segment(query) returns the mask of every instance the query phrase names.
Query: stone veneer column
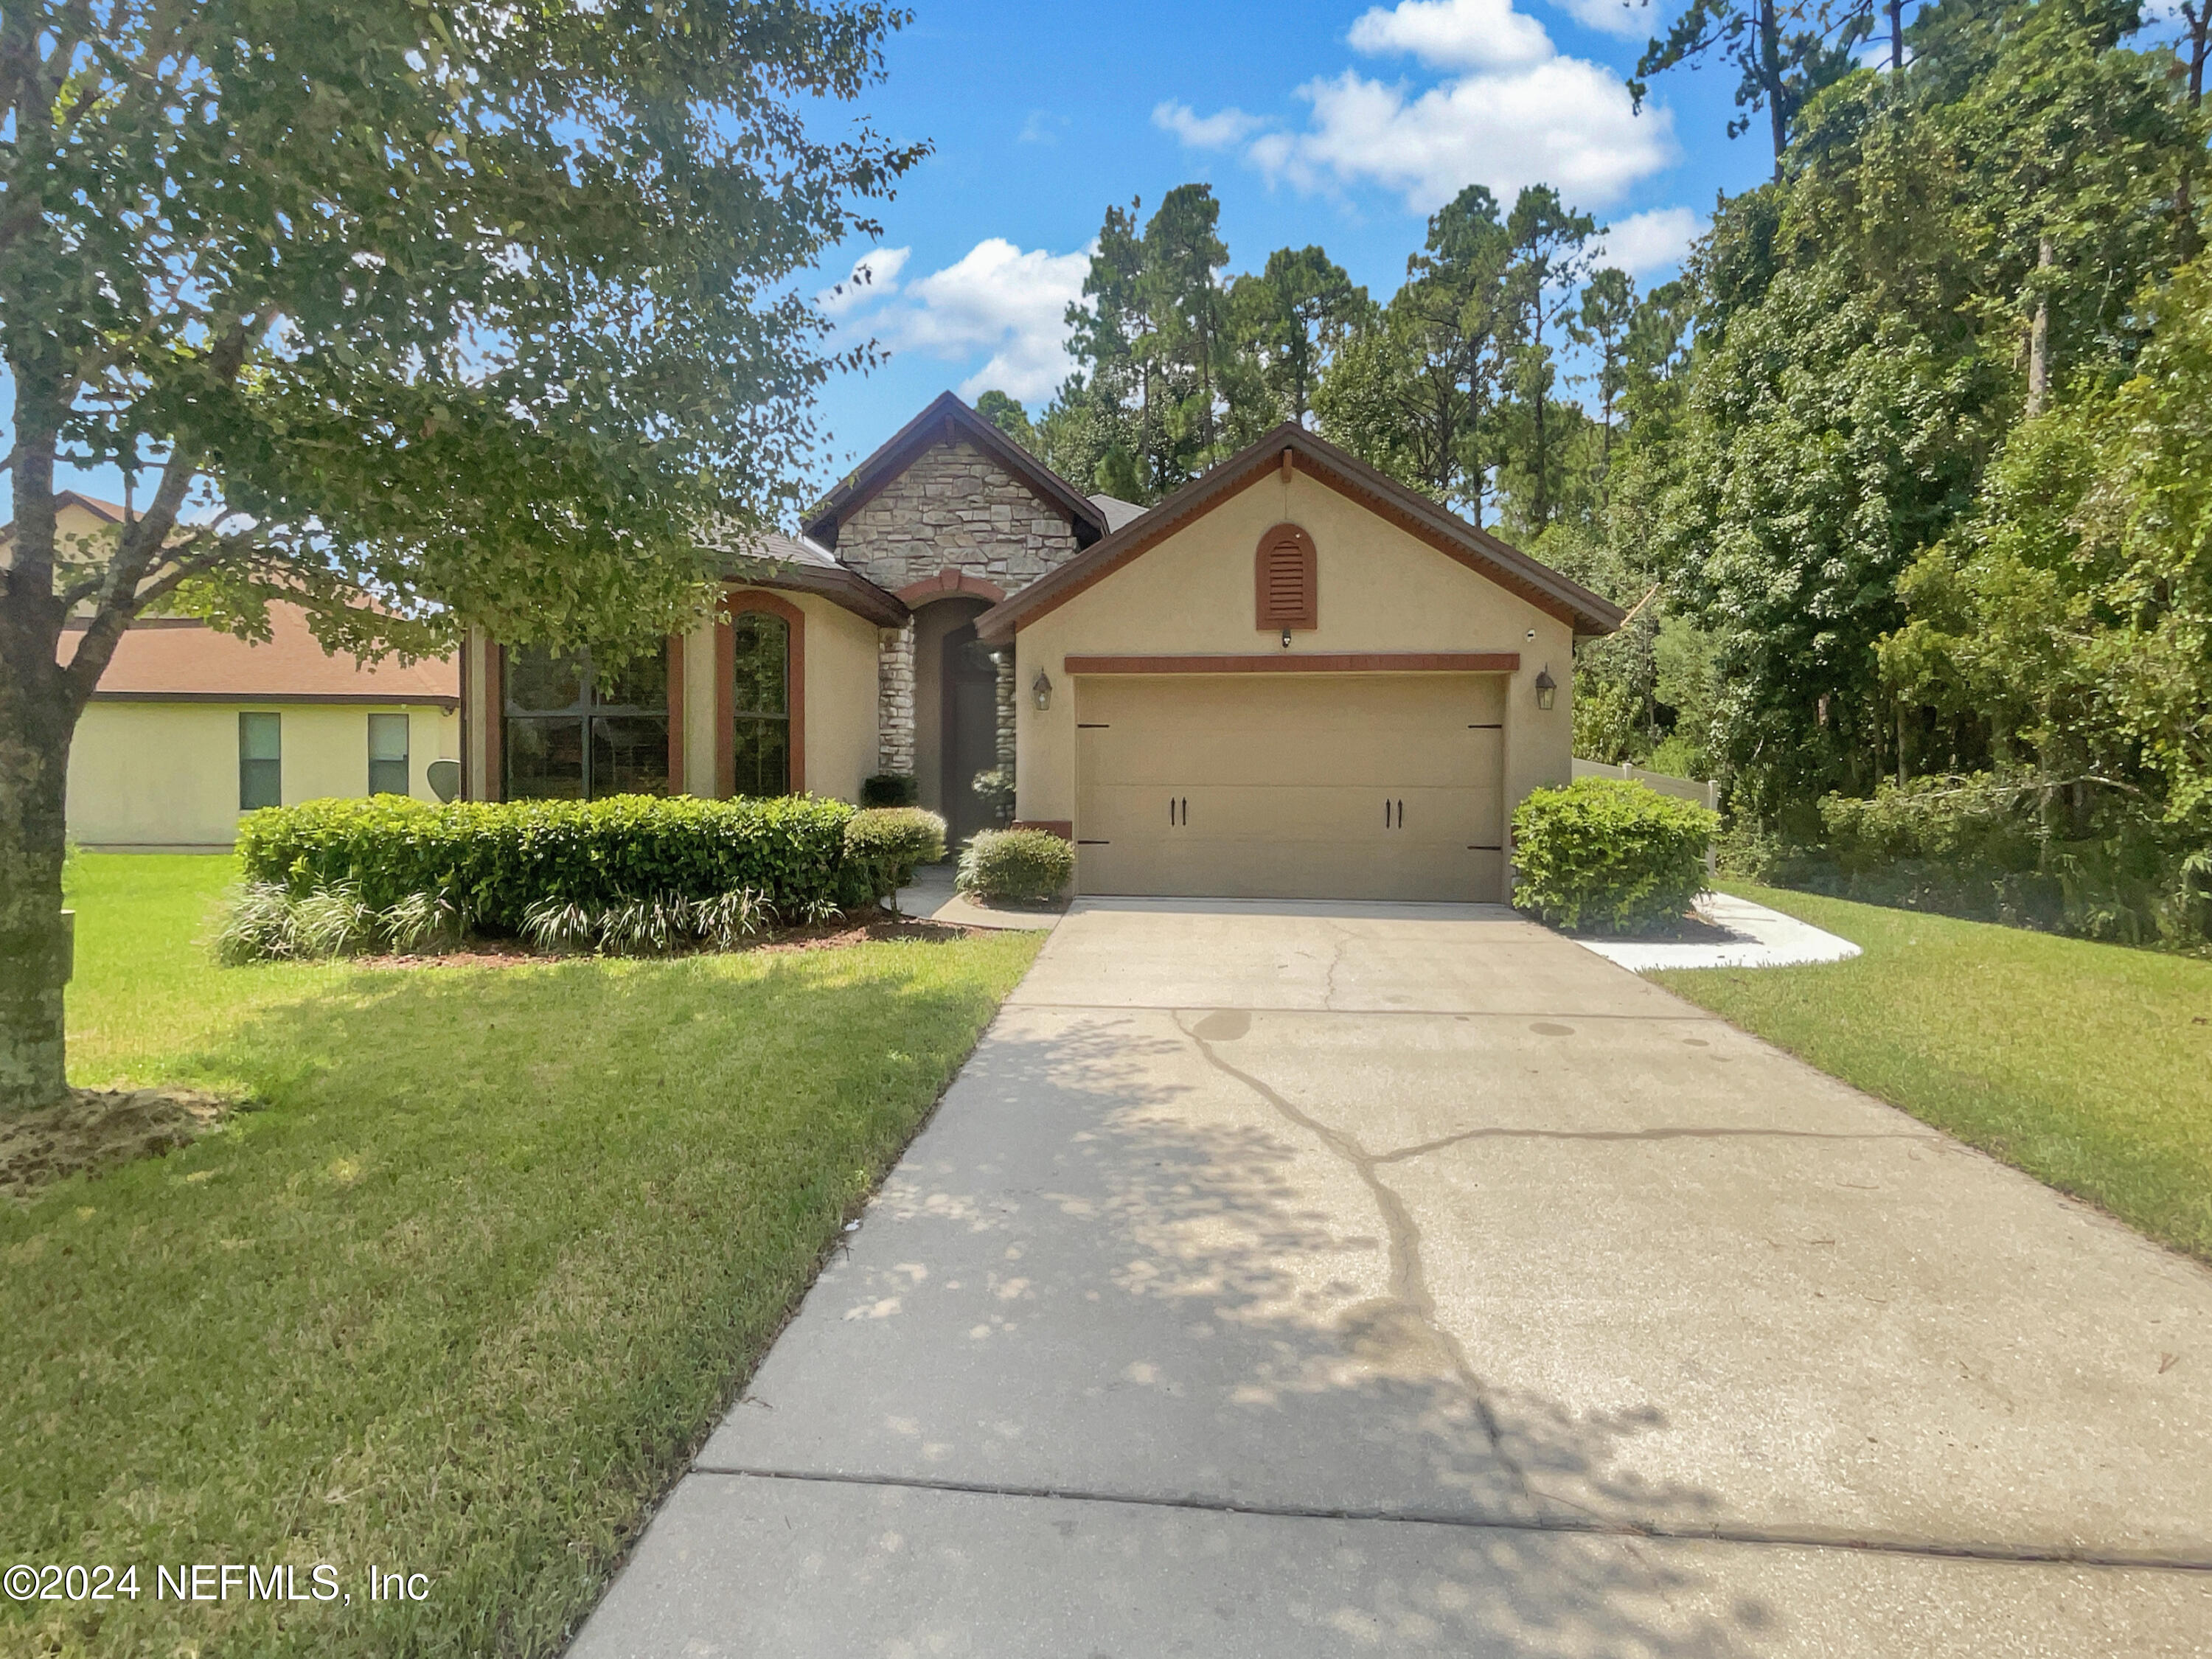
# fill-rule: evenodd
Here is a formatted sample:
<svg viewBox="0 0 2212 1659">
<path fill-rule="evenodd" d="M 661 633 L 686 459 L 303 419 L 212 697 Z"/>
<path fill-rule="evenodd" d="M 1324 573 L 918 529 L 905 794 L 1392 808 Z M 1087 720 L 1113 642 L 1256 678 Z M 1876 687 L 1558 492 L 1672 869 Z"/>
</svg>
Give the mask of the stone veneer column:
<svg viewBox="0 0 2212 1659">
<path fill-rule="evenodd" d="M 1014 647 L 1011 640 L 996 653 L 996 757 L 998 768 L 1011 781 L 1016 774 L 1016 727 L 1018 690 L 1015 683 Z"/>
<path fill-rule="evenodd" d="M 911 620 L 902 627 L 879 630 L 878 682 L 879 685 L 878 770 L 882 773 L 912 775 L 915 770 L 915 630 Z"/>
</svg>

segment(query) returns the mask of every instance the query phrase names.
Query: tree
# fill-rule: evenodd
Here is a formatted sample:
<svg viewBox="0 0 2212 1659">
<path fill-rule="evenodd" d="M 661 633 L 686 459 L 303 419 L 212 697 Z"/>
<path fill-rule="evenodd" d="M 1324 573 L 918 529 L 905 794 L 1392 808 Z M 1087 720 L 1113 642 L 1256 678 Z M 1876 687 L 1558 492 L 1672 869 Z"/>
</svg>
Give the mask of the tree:
<svg viewBox="0 0 2212 1659">
<path fill-rule="evenodd" d="M 1488 471 L 1497 454 L 1492 420 L 1500 396 L 1506 311 L 1504 274 L 1510 253 L 1494 198 L 1486 187 L 1472 185 L 1431 217 L 1422 249 L 1407 258 L 1407 280 L 1384 308 L 1367 307 L 1325 373 L 1316 405 L 1323 433 L 1370 462 L 1442 502 L 1458 506 L 1479 524 L 1485 520 Z"/>
<path fill-rule="evenodd" d="M 1280 418 L 1307 425 L 1313 394 L 1325 368 L 1370 306 L 1367 295 L 1317 245 L 1300 249 L 1281 248 L 1270 254 L 1261 273 L 1240 276 L 1231 287 L 1230 298 L 1240 347 L 1258 363 L 1261 386 Z"/>
<path fill-rule="evenodd" d="M 1850 71 L 1853 48 L 1872 31 L 1871 0 L 1692 0 L 1674 21 L 1665 40 L 1650 39 L 1627 84 L 1638 111 L 1649 94 L 1649 78 L 1716 52 L 1741 70 L 1734 101 L 1744 112 L 1729 123 L 1729 137 L 1741 137 L 1762 109 L 1768 117 L 1776 178 L 1779 178 L 1797 112 L 1812 96 Z M 1901 42 L 1898 10 L 1892 6 L 1893 35 Z M 1901 64 L 1901 46 L 1893 46 Z"/>
<path fill-rule="evenodd" d="M 1531 435 L 1523 460 L 1529 475 L 1528 530 L 1537 535 L 1549 524 L 1556 493 L 1550 417 L 1551 390 L 1555 376 L 1546 331 L 1571 314 L 1575 287 L 1588 265 L 1587 244 L 1597 229 L 1592 216 L 1565 208 L 1557 192 L 1548 186 L 1532 185 L 1522 188 L 1505 222 L 1505 241 L 1511 258 L 1504 276 L 1504 298 L 1510 321 L 1515 391 Z"/>
<path fill-rule="evenodd" d="M 976 398 L 975 412 L 1025 448 L 1035 448 L 1035 435 L 1025 409 L 1020 402 L 1004 392 L 993 389 L 985 391 Z"/>
<path fill-rule="evenodd" d="M 2090 818 L 2094 790 L 2181 849 L 2212 846 L 2212 271 L 2200 260 L 2142 297 L 2154 329 L 2130 380 L 2017 427 L 1991 471 L 1984 512 L 1918 560 L 1900 586 L 1911 619 L 1881 642 L 1883 667 L 1899 690 L 1946 715 L 1980 726 L 2001 773 L 2032 772 L 2043 788 L 2068 790 Z"/>
<path fill-rule="evenodd" d="M 1151 328 L 1136 343 L 1147 368 L 1151 411 L 1148 452 L 1154 489 L 1164 495 L 1205 471 L 1221 455 L 1220 398 L 1231 352 L 1225 294 L 1217 276 L 1229 256 L 1218 234 L 1218 204 L 1206 184 L 1186 184 L 1169 191 L 1145 228 L 1139 290 Z"/>
<path fill-rule="evenodd" d="M 1595 273 L 1583 289 L 1578 313 L 1570 323 L 1571 336 L 1580 344 L 1596 349 L 1598 367 L 1594 377 L 1600 397 L 1603 461 L 1609 463 L 1613 436 L 1615 401 L 1627 380 L 1630 331 L 1637 313 L 1633 283 L 1626 271 L 1609 266 Z"/>
<path fill-rule="evenodd" d="M 1064 317 L 1071 331 L 1066 349 L 1079 366 L 1049 404 L 1037 430 L 1043 458 L 1060 474 L 1121 499 L 1146 501 L 1156 499 L 1145 483 L 1140 461 L 1151 405 L 1149 376 L 1137 357 L 1136 343 L 1150 329 L 1139 287 L 1143 264 L 1143 239 L 1137 225 L 1141 199 L 1133 199 L 1127 210 L 1109 205 L 1105 212 L 1079 300 L 1067 306 Z"/>
<path fill-rule="evenodd" d="M 495 8 L 362 0 L 338 8 L 32 0 L 0 18 L 0 347 L 14 378 L 11 560 L 0 574 L 0 1110 L 41 1106 L 64 1090 L 58 920 L 66 765 L 75 726 L 126 627 L 152 608 L 184 605 L 234 632 L 260 632 L 272 599 L 305 604 L 324 644 L 366 655 L 440 647 L 464 619 L 523 641 L 635 641 L 698 611 L 714 563 L 708 528 L 763 522 L 811 446 L 810 397 L 840 361 L 821 351 L 822 319 L 785 281 L 844 236 L 876 232 L 859 204 L 885 195 L 925 149 L 887 144 L 864 125 L 838 143 L 810 137 L 799 111 L 811 99 L 850 99 L 882 75 L 881 43 L 905 15 L 871 4 L 534 1 Z M 109 545 L 91 551 L 57 546 L 55 469 L 59 460 L 120 468 L 134 513 Z"/>
</svg>

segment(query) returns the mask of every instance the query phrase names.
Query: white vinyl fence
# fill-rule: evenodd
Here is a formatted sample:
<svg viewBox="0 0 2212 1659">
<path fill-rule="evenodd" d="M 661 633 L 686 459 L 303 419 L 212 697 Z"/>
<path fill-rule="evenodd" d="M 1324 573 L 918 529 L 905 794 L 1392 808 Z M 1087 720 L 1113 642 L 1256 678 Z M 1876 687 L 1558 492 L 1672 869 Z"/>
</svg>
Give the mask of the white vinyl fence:
<svg viewBox="0 0 2212 1659">
<path fill-rule="evenodd" d="M 1691 800 L 1716 811 L 1718 807 L 1718 787 L 1713 781 L 1686 779 L 1642 769 L 1628 762 L 1616 765 L 1576 758 L 1571 763 L 1573 778 L 1599 777 L 1617 778 L 1641 783 L 1660 793 Z M 1715 866 L 1717 855 L 1709 847 L 1706 860 L 1709 870 Z"/>
</svg>

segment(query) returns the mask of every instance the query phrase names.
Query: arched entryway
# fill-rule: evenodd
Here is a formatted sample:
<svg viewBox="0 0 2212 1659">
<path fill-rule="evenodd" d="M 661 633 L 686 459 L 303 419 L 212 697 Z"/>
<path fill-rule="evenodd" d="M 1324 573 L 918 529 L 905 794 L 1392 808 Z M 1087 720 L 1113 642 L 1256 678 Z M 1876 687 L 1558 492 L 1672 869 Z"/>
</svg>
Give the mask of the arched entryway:
<svg viewBox="0 0 2212 1659">
<path fill-rule="evenodd" d="M 977 641 L 973 620 L 989 606 L 990 600 L 969 594 L 954 594 L 921 605 L 915 609 L 915 721 L 917 791 L 923 805 L 946 818 L 949 844 L 956 847 L 975 831 L 993 825 L 991 804 L 974 793 L 973 779 L 997 765 L 996 669 L 987 648 Z"/>
</svg>

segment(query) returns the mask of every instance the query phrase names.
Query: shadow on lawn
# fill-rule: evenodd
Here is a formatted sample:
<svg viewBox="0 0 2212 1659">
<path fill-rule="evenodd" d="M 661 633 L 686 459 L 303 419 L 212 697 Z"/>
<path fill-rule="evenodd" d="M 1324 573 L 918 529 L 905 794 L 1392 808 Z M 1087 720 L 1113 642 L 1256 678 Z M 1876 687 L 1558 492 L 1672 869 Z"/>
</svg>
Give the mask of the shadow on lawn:
<svg viewBox="0 0 2212 1659">
<path fill-rule="evenodd" d="M 197 1057 L 202 1070 L 247 1082 L 267 1109 L 188 1152 L 67 1186 L 21 1218 L 42 1266 L 0 1291 L 0 1322 L 33 1362 L 0 1380 L 0 1416 L 23 1427 L 0 1500 L 0 1532 L 20 1550 L 64 1560 L 83 1538 L 145 1560 L 331 1560 L 349 1575 L 396 1559 L 434 1578 L 428 1602 L 313 1610 L 140 1603 L 0 1610 L 0 1650 L 31 1620 L 55 1651 L 167 1652 L 206 1642 L 241 1652 L 384 1655 L 477 1650 L 492 1629 L 501 1653 L 550 1654 L 805 1287 L 844 1219 L 912 1133 L 995 1006 L 1004 969 L 947 956 L 960 946 L 897 943 L 732 963 L 708 959 L 466 971 L 336 971 L 294 1000 L 258 1007 Z"/>
</svg>

